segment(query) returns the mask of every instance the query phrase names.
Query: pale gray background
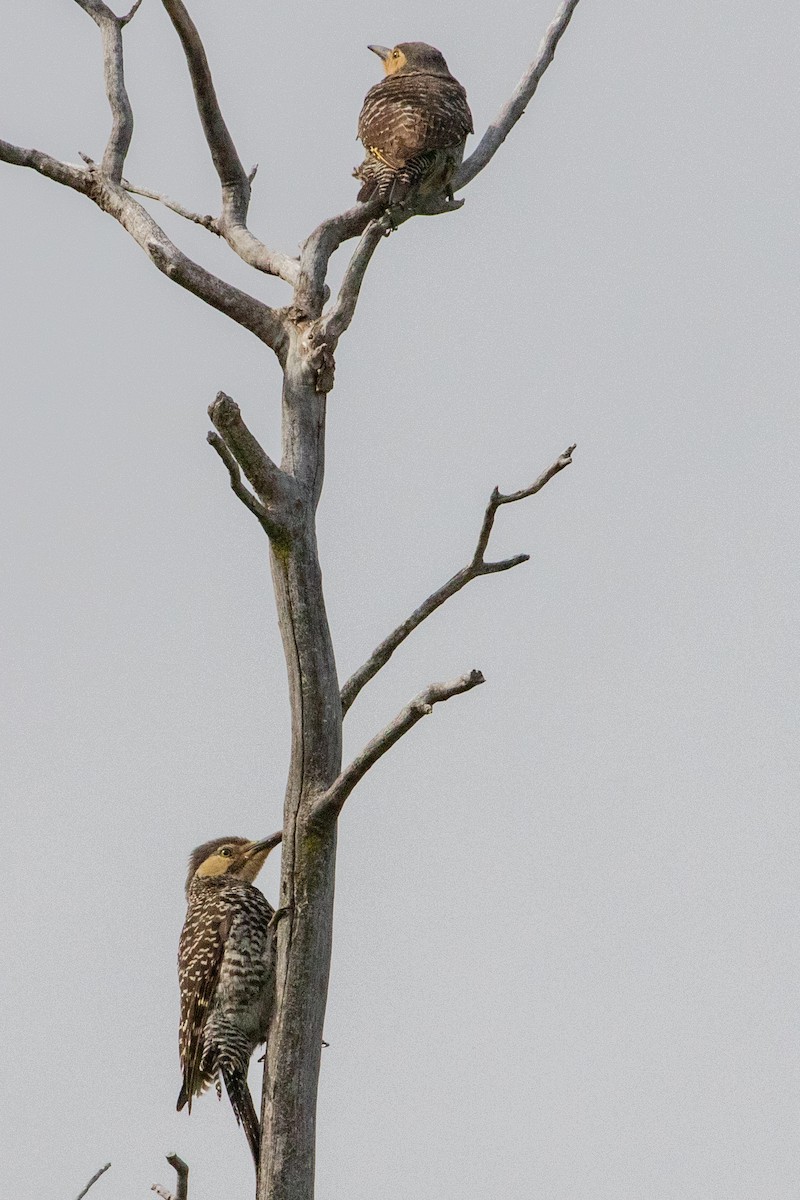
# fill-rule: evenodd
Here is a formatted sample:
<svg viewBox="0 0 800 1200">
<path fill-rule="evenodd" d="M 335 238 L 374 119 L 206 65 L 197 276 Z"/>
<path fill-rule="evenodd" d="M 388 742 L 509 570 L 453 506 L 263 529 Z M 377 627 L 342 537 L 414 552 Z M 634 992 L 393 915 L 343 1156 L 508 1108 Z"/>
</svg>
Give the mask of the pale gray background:
<svg viewBox="0 0 800 1200">
<path fill-rule="evenodd" d="M 531 565 L 473 585 L 414 636 L 347 718 L 349 754 L 427 682 L 482 667 L 488 685 L 439 709 L 384 760 L 347 804 L 341 830 L 334 954 L 320 1101 L 318 1195 L 326 1200 L 525 1200 L 725 1200 L 797 1197 L 800 1180 L 796 644 L 798 75 L 798 14 L 789 3 L 583 1 L 528 113 L 454 217 L 413 221 L 379 248 L 337 364 L 320 532 L 330 616 L 343 678 L 390 628 L 470 555 L 490 487 L 521 488 L 575 439 L 576 463 L 533 502 L 500 512 L 494 552 L 532 552 Z M 3 753 L 3 1194 L 70 1198 L 104 1160 L 114 1166 L 91 1195 L 129 1200 L 174 1179 L 162 1156 L 176 1148 L 192 1165 L 192 1200 L 232 1200 L 252 1194 L 251 1164 L 229 1111 L 210 1097 L 178 1117 L 175 956 L 187 851 L 214 834 L 266 835 L 279 823 L 288 744 L 286 687 L 261 530 L 230 494 L 224 469 L 205 443 L 206 407 L 219 387 L 233 393 L 270 450 L 277 451 L 278 368 L 256 340 L 161 278 L 126 234 L 85 200 L 21 169 L 0 166 L 3 339 L 2 593 Z M 230 4 L 193 0 L 226 115 L 246 164 L 261 162 L 252 212 L 254 230 L 286 250 L 353 198 L 357 109 L 380 70 L 365 43 L 425 38 L 443 48 L 483 131 L 533 55 L 556 1 L 462 3 Z M 108 128 L 96 27 L 70 0 L 5 1 L 0 29 L 0 136 L 75 160 L 80 149 L 99 157 Z M 126 35 L 128 81 L 138 123 L 127 175 L 214 212 L 218 194 L 176 38 L 158 2 L 147 0 Z M 206 232 L 161 214 L 183 248 L 263 297 L 284 304 L 288 289 L 249 271 Z"/>
</svg>

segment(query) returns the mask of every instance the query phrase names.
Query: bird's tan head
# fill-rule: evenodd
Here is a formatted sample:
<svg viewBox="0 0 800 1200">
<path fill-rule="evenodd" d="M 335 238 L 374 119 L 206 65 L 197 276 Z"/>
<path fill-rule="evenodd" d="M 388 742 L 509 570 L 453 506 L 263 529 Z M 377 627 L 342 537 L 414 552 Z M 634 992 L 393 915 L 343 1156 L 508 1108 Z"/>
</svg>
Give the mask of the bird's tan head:
<svg viewBox="0 0 800 1200">
<path fill-rule="evenodd" d="M 445 59 L 439 50 L 425 42 L 405 42 L 390 48 L 371 44 L 368 48 L 382 59 L 386 75 L 418 73 L 446 75 L 450 75 Z"/>
<path fill-rule="evenodd" d="M 190 857 L 186 888 L 187 893 L 194 877 L 205 878 L 226 874 L 253 883 L 272 849 L 279 844 L 282 838 L 282 832 L 278 832 L 265 839 L 253 842 L 239 837 L 217 838 L 205 843 L 194 850 Z"/>
</svg>

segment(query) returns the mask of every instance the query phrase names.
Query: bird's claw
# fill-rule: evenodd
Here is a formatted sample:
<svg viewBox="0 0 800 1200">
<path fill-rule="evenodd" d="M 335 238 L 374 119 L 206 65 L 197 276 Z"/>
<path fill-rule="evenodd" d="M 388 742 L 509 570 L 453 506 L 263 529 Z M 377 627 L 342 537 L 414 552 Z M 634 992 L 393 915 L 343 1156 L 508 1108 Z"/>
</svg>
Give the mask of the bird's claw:
<svg viewBox="0 0 800 1200">
<path fill-rule="evenodd" d="M 275 910 L 269 922 L 268 928 L 275 929 L 280 921 L 284 918 L 289 915 L 294 905 L 290 904 L 289 905 L 283 906 Z"/>
</svg>

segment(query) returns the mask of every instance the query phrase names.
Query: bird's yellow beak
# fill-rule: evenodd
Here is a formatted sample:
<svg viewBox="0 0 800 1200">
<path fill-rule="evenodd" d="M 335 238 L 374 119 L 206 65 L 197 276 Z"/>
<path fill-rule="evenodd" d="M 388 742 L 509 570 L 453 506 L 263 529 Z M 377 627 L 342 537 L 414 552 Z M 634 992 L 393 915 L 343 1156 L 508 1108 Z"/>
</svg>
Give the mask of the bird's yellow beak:
<svg viewBox="0 0 800 1200">
<path fill-rule="evenodd" d="M 378 45 L 369 45 L 368 49 L 380 57 L 385 62 L 391 53 L 391 48 Z"/>
</svg>

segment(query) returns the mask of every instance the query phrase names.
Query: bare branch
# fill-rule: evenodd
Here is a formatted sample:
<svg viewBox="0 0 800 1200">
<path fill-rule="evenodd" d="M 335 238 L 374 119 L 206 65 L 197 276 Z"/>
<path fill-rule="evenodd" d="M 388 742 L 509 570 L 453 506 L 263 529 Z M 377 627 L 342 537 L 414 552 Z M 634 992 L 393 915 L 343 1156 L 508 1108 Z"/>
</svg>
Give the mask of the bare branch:
<svg viewBox="0 0 800 1200">
<path fill-rule="evenodd" d="M 199 33 L 182 0 L 161 0 L 178 34 L 186 57 L 202 127 L 227 205 L 246 205 L 249 200 L 249 181 L 219 106 L 206 54 Z"/>
<path fill-rule="evenodd" d="M 228 467 L 232 488 L 241 501 L 253 511 L 270 537 L 277 539 L 285 538 L 290 531 L 293 514 L 293 503 L 296 498 L 296 482 L 272 461 L 242 420 L 240 409 L 234 399 L 220 391 L 208 411 L 227 454 L 223 452 L 214 435 L 210 433 L 208 439 Z M 255 491 L 257 498 L 252 496 L 244 486 L 239 475 L 239 466 Z"/>
<path fill-rule="evenodd" d="M 92 165 L 85 169 L 61 162 L 39 151 L 18 147 L 0 140 L 0 160 L 16 165 L 29 167 L 54 180 L 86 195 L 100 208 L 118 221 L 148 255 L 157 268 L 168 277 L 251 332 L 274 351 L 281 362 L 285 351 L 286 331 L 282 316 L 274 309 L 216 276 L 190 259 L 177 248 L 147 210 L 130 196 L 121 184 L 116 183 Z"/>
<path fill-rule="evenodd" d="M 323 318 L 321 324 L 321 334 L 333 347 L 349 326 L 353 318 L 362 282 L 373 253 L 382 239 L 391 229 L 388 216 L 371 221 L 361 238 L 346 270 L 335 304 Z"/>
<path fill-rule="evenodd" d="M 198 214 L 185 208 L 182 204 L 166 196 L 134 184 L 123 178 L 121 182 L 123 187 L 127 192 L 157 201 L 178 215 L 192 222 L 200 225 L 221 237 L 217 219 L 209 215 Z"/>
<path fill-rule="evenodd" d="M 502 494 L 495 487 L 487 507 L 472 565 L 497 569 L 506 569 L 508 565 L 516 565 L 514 560 L 498 564 L 484 564 L 483 558 L 492 530 L 497 509 L 502 505 L 525 499 L 537 493 L 557 474 L 572 463 L 572 454 L 576 448 L 576 444 L 571 444 L 547 470 L 542 473 L 534 483 L 527 488 L 510 494 Z"/>
<path fill-rule="evenodd" d="M 127 14 L 120 18 L 120 23 L 123 27 L 129 23 L 135 15 L 139 8 L 143 0 L 135 0 L 135 2 Z"/>
<path fill-rule="evenodd" d="M 486 681 L 480 671 L 474 670 L 468 674 L 448 683 L 435 683 L 430 685 L 413 700 L 373 739 L 339 776 L 329 789 L 319 797 L 312 807 L 312 819 L 315 823 L 332 821 L 337 818 L 347 798 L 364 775 L 389 749 L 423 717 L 430 714 L 435 704 L 472 689 Z"/>
<path fill-rule="evenodd" d="M 216 451 L 229 471 L 231 487 L 234 493 L 240 500 L 256 517 L 268 535 L 273 538 L 280 538 L 283 534 L 283 529 L 272 521 L 266 509 L 244 484 L 241 477 L 241 473 L 237 462 L 220 435 L 213 431 L 209 431 L 207 435 L 207 441 Z"/>
<path fill-rule="evenodd" d="M 82 1200 L 87 1194 L 92 1187 L 101 1177 L 104 1173 L 110 1169 L 111 1163 L 109 1162 L 100 1168 L 91 1178 L 78 1195 L 76 1200 Z"/>
<path fill-rule="evenodd" d="M 182 44 L 194 91 L 198 112 L 206 140 L 222 189 L 222 213 L 217 223 L 219 232 L 242 259 L 258 270 L 277 276 L 294 285 L 299 277 L 299 261 L 281 253 L 270 249 L 250 232 L 247 226 L 251 178 L 244 168 L 222 114 L 216 94 L 208 61 L 200 35 L 182 0 L 161 0 Z"/>
<path fill-rule="evenodd" d="M 454 190 L 461 190 L 486 166 L 522 115 L 537 89 L 539 81 L 553 59 L 558 42 L 566 29 L 579 0 L 562 0 L 555 15 L 542 40 L 536 57 L 528 68 L 511 97 L 488 128 L 474 151 L 461 165 L 452 184 Z"/>
<path fill-rule="evenodd" d="M 343 242 L 362 235 L 372 220 L 382 215 L 381 204 L 375 199 L 365 204 L 358 204 L 342 213 L 321 223 L 306 240 L 301 248 L 300 263 L 300 273 L 295 292 L 294 307 L 297 315 L 313 319 L 320 316 L 326 296 L 325 280 L 330 259 Z"/>
<path fill-rule="evenodd" d="M 41 151 L 17 146 L 0 139 L 0 160 L 16 166 L 27 167 L 58 183 L 72 188 L 77 191 L 88 194 L 88 180 L 87 173 L 81 166 L 63 162 Z"/>
<path fill-rule="evenodd" d="M 174 1195 L 164 1188 L 156 1184 L 152 1185 L 151 1190 L 157 1194 L 162 1200 L 188 1200 L 188 1186 L 189 1166 L 176 1154 L 166 1155 L 166 1160 L 175 1169 L 177 1176 L 177 1186 Z"/>
<path fill-rule="evenodd" d="M 102 0 L 76 0 L 79 6 L 93 19 L 100 29 L 102 38 L 105 88 L 112 115 L 112 129 L 102 159 L 102 170 L 116 183 L 121 179 L 124 163 L 133 134 L 133 115 L 124 80 L 122 29 L 134 16 L 141 0 L 137 2 L 124 18 L 117 17 Z"/>
<path fill-rule="evenodd" d="M 189 1166 L 175 1153 L 166 1156 L 168 1162 L 176 1172 L 177 1176 L 177 1183 L 176 1200 L 187 1200 L 188 1196 L 188 1186 Z"/>
<path fill-rule="evenodd" d="M 394 652 L 411 633 L 446 601 L 475 578 L 508 570 L 528 560 L 530 555 L 521 554 L 505 560 L 486 563 L 484 558 L 497 509 L 500 505 L 523 499 L 541 490 L 547 482 L 571 463 L 575 445 L 571 445 L 528 489 L 503 496 L 495 487 L 486 509 L 475 552 L 471 561 L 434 592 L 380 643 L 365 662 L 346 682 L 341 691 L 343 716 L 347 712 L 361 690 L 389 660 Z"/>
</svg>

